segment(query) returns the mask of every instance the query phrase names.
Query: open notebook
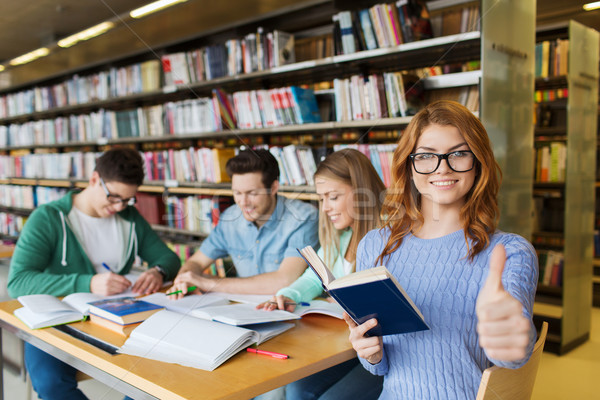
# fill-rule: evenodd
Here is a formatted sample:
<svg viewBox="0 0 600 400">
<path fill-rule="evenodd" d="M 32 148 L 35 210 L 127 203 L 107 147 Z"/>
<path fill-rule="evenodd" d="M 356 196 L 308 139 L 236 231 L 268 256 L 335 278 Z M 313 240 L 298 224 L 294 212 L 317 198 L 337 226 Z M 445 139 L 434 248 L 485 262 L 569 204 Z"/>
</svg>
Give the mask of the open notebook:
<svg viewBox="0 0 600 400">
<path fill-rule="evenodd" d="M 282 322 L 255 325 L 250 329 L 197 318 L 166 310 L 162 310 L 154 314 L 135 329 L 119 351 L 121 353 L 212 371 L 239 351 L 253 344 L 259 344 L 293 327 L 293 324 Z"/>
</svg>

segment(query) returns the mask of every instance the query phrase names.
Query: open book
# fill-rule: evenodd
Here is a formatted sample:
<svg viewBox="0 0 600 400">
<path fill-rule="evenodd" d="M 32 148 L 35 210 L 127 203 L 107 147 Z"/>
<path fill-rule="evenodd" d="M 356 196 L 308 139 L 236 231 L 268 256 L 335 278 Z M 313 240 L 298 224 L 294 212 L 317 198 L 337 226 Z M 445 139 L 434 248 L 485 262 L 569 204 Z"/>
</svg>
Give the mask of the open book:
<svg viewBox="0 0 600 400">
<path fill-rule="evenodd" d="M 30 329 L 35 329 L 58 325 L 83 320 L 89 313 L 89 302 L 97 301 L 107 299 L 121 297 L 128 295 L 134 295 L 130 287 L 124 293 L 108 296 L 104 296 L 87 292 L 73 293 L 64 297 L 62 300 L 52 295 L 44 294 L 39 294 L 19 296 L 18 300 L 24 307 L 14 311 L 15 316 L 22 320 Z M 124 276 L 134 284 L 140 274 L 128 274 Z"/>
<path fill-rule="evenodd" d="M 211 320 L 231 325 L 241 326 L 245 325 L 258 324 L 299 319 L 301 315 L 282 310 L 266 311 L 262 309 L 256 309 L 255 304 L 246 304 L 240 303 L 238 304 L 223 305 L 201 308 L 192 310 L 189 315 L 199 318 Z"/>
<path fill-rule="evenodd" d="M 65 297 L 61 300 L 54 296 L 45 294 L 19 296 L 18 300 L 24 307 L 18 309 L 14 311 L 15 316 L 22 320 L 29 328 L 36 329 L 83 320 L 88 313 L 89 306 L 88 302 L 98 300 L 104 298 L 102 296 L 90 293 L 74 293 Z"/>
<path fill-rule="evenodd" d="M 198 294 L 189 294 L 182 298 L 175 300 L 170 300 L 166 294 L 161 292 L 157 292 L 143 297 L 142 296 L 141 300 L 161 306 L 167 309 L 167 310 L 177 312 L 183 314 L 188 314 L 195 309 L 204 307 L 229 304 L 229 300 L 214 293 L 208 293 L 200 295 Z"/>
<path fill-rule="evenodd" d="M 293 324 L 282 322 L 257 325 L 249 329 L 197 318 L 165 310 L 154 314 L 136 328 L 122 347 L 119 352 L 125 354 L 133 355 L 176 364 L 212 371 L 239 351 L 253 344 L 259 344 L 293 327 Z"/>
<path fill-rule="evenodd" d="M 297 315 L 302 316 L 309 314 L 321 314 L 326 315 L 340 319 L 343 319 L 343 312 L 344 310 L 338 303 L 325 301 L 326 300 L 311 300 L 308 306 L 303 305 L 299 305 L 294 309 L 293 313 Z"/>
<path fill-rule="evenodd" d="M 336 279 L 312 247 L 308 246 L 298 251 L 321 280 L 324 289 L 350 316 L 357 324 L 361 324 L 372 318 L 376 318 L 378 322 L 377 326 L 366 333 L 371 336 L 379 336 L 412 332 L 429 329 L 421 313 L 392 274 L 383 266 L 356 272 Z"/>
</svg>

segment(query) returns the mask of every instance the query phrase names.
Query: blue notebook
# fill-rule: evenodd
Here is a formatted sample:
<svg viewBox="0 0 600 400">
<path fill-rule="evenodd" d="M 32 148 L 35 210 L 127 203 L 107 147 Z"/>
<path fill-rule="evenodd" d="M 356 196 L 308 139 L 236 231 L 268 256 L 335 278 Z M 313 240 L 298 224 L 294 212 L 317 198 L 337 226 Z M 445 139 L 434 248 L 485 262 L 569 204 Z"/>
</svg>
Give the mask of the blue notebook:
<svg viewBox="0 0 600 400">
<path fill-rule="evenodd" d="M 383 266 L 356 272 L 336 279 L 310 245 L 298 251 L 321 280 L 324 290 L 343 308 L 357 324 L 361 324 L 372 318 L 378 319 L 378 325 L 367 332 L 368 336 L 381 336 L 421 331 L 429 329 L 422 314 L 391 273 Z"/>
</svg>

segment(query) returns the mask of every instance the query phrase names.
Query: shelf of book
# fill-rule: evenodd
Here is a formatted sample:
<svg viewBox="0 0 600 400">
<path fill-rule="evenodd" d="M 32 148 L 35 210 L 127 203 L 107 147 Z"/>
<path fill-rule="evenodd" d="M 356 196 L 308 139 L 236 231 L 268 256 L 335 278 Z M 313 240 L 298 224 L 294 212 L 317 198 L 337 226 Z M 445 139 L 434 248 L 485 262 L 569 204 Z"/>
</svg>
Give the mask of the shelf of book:
<svg viewBox="0 0 600 400">
<path fill-rule="evenodd" d="M 554 337 L 548 350 L 562 354 L 577 346 L 588 339 L 590 328 L 590 307 L 592 300 L 589 286 L 592 282 L 593 228 L 594 212 L 595 170 L 588 167 L 595 164 L 596 149 L 597 103 L 588 101 L 598 97 L 598 32 L 571 21 L 567 32 L 562 32 L 557 39 L 550 40 L 546 35 L 536 46 L 536 76 L 543 75 L 535 80 L 536 88 L 536 179 L 534 186 L 536 224 L 532 238 L 532 242 L 540 254 L 540 281 L 536 297 L 536 304 L 547 303 L 546 308 L 534 307 L 537 322 L 547 319 Z"/>
<path fill-rule="evenodd" d="M 290 64 L 266 70 L 218 78 L 184 85 L 166 86 L 158 90 L 78 104 L 0 118 L 1 125 L 28 120 L 35 120 L 60 115 L 80 113 L 88 109 L 94 109 L 116 107 L 121 108 L 125 105 L 143 103 L 147 104 L 164 102 L 179 98 L 186 98 L 191 94 L 197 96 L 209 92 L 216 87 L 220 88 L 237 87 L 241 85 L 252 87 L 251 81 L 256 81 L 256 87 L 263 87 L 273 80 L 279 80 L 287 82 L 307 74 L 314 74 L 317 81 L 327 80 L 329 74 L 332 74 L 331 79 L 340 77 L 340 75 L 350 75 L 356 71 L 347 66 L 364 68 L 364 64 L 377 65 L 382 64 L 381 68 L 392 68 L 396 70 L 409 69 L 413 66 L 407 63 L 415 57 L 421 57 L 423 53 L 435 63 L 441 54 L 445 56 L 445 62 L 451 62 L 453 57 L 459 60 L 468 60 L 479 57 L 480 32 L 467 32 L 388 47 Z M 474 72 L 466 75 L 470 77 L 464 84 L 477 84 L 477 80 L 471 77 L 478 75 Z M 417 65 L 428 65 L 427 60 L 420 59 Z M 432 78 L 435 82 L 440 78 Z M 390 59 L 394 65 L 389 65 Z M 340 66 L 345 67 L 341 71 Z"/>
</svg>

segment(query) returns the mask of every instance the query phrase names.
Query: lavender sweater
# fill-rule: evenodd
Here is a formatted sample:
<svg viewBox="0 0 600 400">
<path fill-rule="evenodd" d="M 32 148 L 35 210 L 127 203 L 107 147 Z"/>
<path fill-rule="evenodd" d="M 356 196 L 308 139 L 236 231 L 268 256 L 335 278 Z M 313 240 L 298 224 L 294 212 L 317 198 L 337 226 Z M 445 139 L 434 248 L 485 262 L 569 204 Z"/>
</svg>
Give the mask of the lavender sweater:
<svg viewBox="0 0 600 400">
<path fill-rule="evenodd" d="M 367 370 L 376 375 L 385 375 L 384 386 L 380 399 L 405 399 L 409 400 L 428 399 L 475 399 L 483 370 L 493 363 L 502 367 L 517 368 L 526 362 L 529 357 L 519 362 L 511 363 L 496 362 L 487 358 L 485 353 L 479 346 L 476 324 L 475 304 L 478 294 L 486 279 L 491 251 L 497 243 L 503 243 L 506 249 L 507 259 L 503 275 L 503 283 L 506 290 L 523 304 L 523 314 L 530 319 L 538 277 L 537 259 L 533 248 L 527 241 L 518 235 L 500 232 L 494 234 L 488 247 L 476 256 L 472 264 L 466 257 L 467 251 L 463 230 L 439 238 L 433 239 L 422 239 L 412 236 L 406 237 L 401 245 L 384 263 L 414 301 L 423 314 L 431 330 L 401 335 L 383 336 L 384 354 L 379 364 L 372 365 L 363 359 L 359 359 Z M 357 270 L 373 267 L 389 236 L 389 230 L 376 230 L 368 233 L 359 244 L 357 255 Z M 532 351 L 535 340 L 535 329 L 532 325 L 528 355 Z"/>
</svg>

